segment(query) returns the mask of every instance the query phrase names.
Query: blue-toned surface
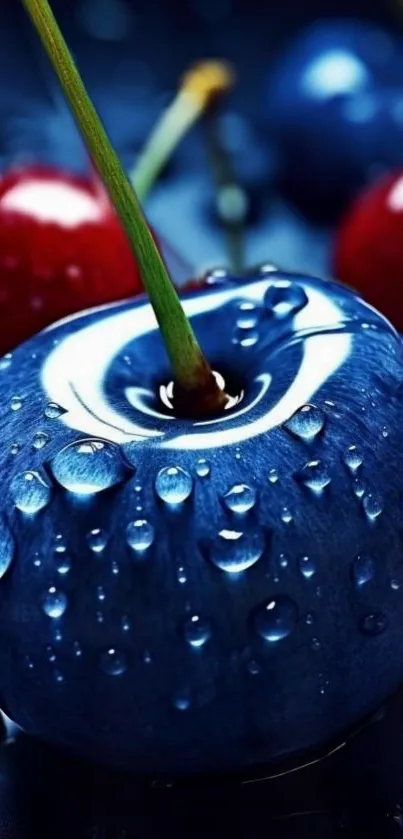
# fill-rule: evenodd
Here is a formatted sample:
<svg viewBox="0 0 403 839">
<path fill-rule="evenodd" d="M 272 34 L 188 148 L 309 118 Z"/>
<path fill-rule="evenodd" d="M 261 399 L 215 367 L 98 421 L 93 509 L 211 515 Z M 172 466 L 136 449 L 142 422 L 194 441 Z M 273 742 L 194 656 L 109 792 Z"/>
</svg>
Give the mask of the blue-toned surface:
<svg viewBox="0 0 403 839">
<path fill-rule="evenodd" d="M 205 423 L 174 420 L 154 394 L 169 381 L 169 369 L 151 310 L 144 302 L 114 306 L 65 321 L 18 349 L 2 368 L 2 562 L 0 632 L 1 701 L 8 713 L 28 731 L 96 759 L 152 775 L 234 770 L 254 773 L 263 765 L 325 747 L 375 710 L 401 683 L 402 605 L 401 478 L 398 466 L 402 447 L 402 343 L 387 322 L 346 289 L 304 277 L 264 271 L 245 284 L 216 277 L 212 291 L 187 297 L 186 308 L 214 367 L 226 377 L 232 394 L 245 393 L 228 415 Z"/>
</svg>

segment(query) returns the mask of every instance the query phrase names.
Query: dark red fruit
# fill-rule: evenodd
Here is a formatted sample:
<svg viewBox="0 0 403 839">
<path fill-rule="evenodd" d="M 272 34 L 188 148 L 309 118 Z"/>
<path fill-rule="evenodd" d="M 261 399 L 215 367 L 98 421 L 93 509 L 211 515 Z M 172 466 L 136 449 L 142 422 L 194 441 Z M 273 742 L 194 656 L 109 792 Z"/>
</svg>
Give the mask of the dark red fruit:
<svg viewBox="0 0 403 839">
<path fill-rule="evenodd" d="M 104 190 L 94 173 L 93 178 L 81 178 L 54 168 L 38 166 L 7 171 L 0 181 L 0 354 L 7 352 L 22 341 L 56 320 L 82 309 L 132 296 L 143 289 L 139 271 L 123 230 Z"/>
<path fill-rule="evenodd" d="M 403 331 L 403 170 L 399 170 L 385 177 L 364 192 L 353 205 L 342 223 L 336 238 L 333 259 L 333 274 L 344 283 L 357 289 L 369 303 L 375 306 L 392 321 L 398 329 Z"/>
</svg>

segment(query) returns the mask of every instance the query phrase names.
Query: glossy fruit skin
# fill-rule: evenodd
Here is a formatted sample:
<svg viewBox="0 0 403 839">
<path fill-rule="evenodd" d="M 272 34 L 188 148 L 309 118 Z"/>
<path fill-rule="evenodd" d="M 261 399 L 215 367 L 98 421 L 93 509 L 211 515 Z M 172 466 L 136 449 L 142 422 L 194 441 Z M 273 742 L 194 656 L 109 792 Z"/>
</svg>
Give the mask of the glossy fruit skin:
<svg viewBox="0 0 403 839">
<path fill-rule="evenodd" d="M 190 420 L 173 420 L 154 395 L 170 378 L 166 356 L 148 304 L 142 299 L 91 311 L 66 320 L 21 346 L 1 368 L 0 508 L 2 513 L 0 643 L 1 705 L 29 732 L 94 760 L 156 777 L 227 771 L 256 776 L 264 767 L 295 763 L 337 742 L 371 713 L 402 683 L 403 606 L 401 525 L 403 426 L 401 339 L 384 319 L 343 286 L 270 270 L 241 281 L 217 277 L 217 288 L 187 295 L 184 304 L 210 360 L 245 397 L 229 414 L 203 426 Z M 21 511 L 21 477 L 27 469 L 37 473 L 50 489 L 41 510 L 28 516 Z M 103 491 L 80 495 L 85 477 L 72 450 L 63 447 L 76 441 L 95 450 L 90 484 L 110 486 Z M 141 519 L 155 528 L 143 553 L 128 546 L 137 538 L 131 522 Z M 166 502 L 166 469 L 180 468 L 179 504 Z M 107 483 L 96 453 L 107 448 L 112 479 Z M 227 491 L 242 484 L 245 512 Z M 45 446 L 32 446 L 40 433 L 49 435 Z"/>
<path fill-rule="evenodd" d="M 403 269 L 402 239 L 403 231 L 403 169 L 386 176 L 363 192 L 353 204 L 343 219 L 336 236 L 333 255 L 333 273 L 338 279 L 358 290 L 368 302 L 375 306 L 387 316 L 399 330 L 403 331 L 402 285 Z"/>
<path fill-rule="evenodd" d="M 337 20 L 316 23 L 298 35 L 269 71 L 265 111 L 268 130 L 277 143 L 283 182 L 305 209 L 312 207 L 321 212 L 324 220 L 339 213 L 360 188 L 386 169 L 403 164 L 403 102 L 400 83 L 403 67 L 403 51 L 401 43 L 385 31 L 361 20 Z"/>
<path fill-rule="evenodd" d="M 6 172 L 0 180 L 0 352 L 4 354 L 41 329 L 58 319 L 79 310 L 129 297 L 143 290 L 140 274 L 120 223 L 96 176 L 85 178 L 50 167 L 23 167 Z M 174 277 L 181 281 L 183 271 L 174 263 Z"/>
</svg>

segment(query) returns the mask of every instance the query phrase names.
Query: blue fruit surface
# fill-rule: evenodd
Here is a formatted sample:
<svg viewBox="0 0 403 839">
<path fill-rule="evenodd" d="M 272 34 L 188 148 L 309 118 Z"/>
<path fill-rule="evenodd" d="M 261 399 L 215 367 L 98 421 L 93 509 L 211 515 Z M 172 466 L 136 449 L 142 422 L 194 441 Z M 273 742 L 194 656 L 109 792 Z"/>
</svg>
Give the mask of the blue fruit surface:
<svg viewBox="0 0 403 839">
<path fill-rule="evenodd" d="M 284 274 L 267 265 L 241 282 L 216 271 L 206 291 L 187 295 L 184 306 L 213 368 L 225 378 L 234 403 L 225 415 L 207 420 L 178 420 L 172 415 L 169 367 L 152 310 L 144 299 L 91 310 L 56 324 L 1 360 L 0 457 L 3 478 L 0 489 L 0 701 L 7 714 L 32 734 L 98 761 L 158 777 L 224 770 L 248 774 L 329 747 L 373 712 L 403 682 L 403 548 L 402 539 L 403 363 L 401 339 L 385 319 L 346 288 L 301 275 Z"/>
</svg>

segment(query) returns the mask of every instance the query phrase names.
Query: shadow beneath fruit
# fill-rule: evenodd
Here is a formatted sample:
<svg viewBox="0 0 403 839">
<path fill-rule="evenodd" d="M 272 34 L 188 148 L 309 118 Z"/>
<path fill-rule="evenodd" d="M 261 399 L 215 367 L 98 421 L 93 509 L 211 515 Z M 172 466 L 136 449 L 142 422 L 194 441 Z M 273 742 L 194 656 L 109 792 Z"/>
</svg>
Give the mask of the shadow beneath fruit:
<svg viewBox="0 0 403 839">
<path fill-rule="evenodd" d="M 244 783 L 237 780 L 218 779 L 176 783 L 144 781 L 85 763 L 36 741 L 19 732 L 0 747 L 0 836 L 4 839 L 109 839 L 158 839 L 171 836 L 177 839 L 191 839 L 233 837 L 283 839 L 331 839 L 337 837 L 348 839 L 385 839 L 399 835 L 403 824 L 403 720 L 403 699 L 399 697 L 381 714 L 345 746 L 323 761 L 272 779 Z"/>
</svg>

